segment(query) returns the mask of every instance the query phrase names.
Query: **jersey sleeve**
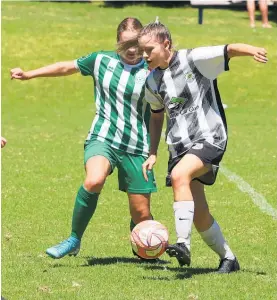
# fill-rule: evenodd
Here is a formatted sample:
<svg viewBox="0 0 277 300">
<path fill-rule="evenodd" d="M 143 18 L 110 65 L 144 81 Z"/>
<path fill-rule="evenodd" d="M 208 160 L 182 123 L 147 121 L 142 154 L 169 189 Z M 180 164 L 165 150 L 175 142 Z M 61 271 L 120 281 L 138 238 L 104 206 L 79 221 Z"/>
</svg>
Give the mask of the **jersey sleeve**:
<svg viewBox="0 0 277 300">
<path fill-rule="evenodd" d="M 94 52 L 85 56 L 83 56 L 79 58 L 74 61 L 76 69 L 80 70 L 81 74 L 85 76 L 91 75 L 92 77 L 93 75 L 93 74 L 95 62 L 98 52 Z"/>
<path fill-rule="evenodd" d="M 153 113 L 158 112 L 160 112 L 164 110 L 164 106 L 159 98 L 159 96 L 154 93 L 150 87 L 146 84 L 145 89 L 145 100 L 150 104 L 151 110 Z"/>
<path fill-rule="evenodd" d="M 222 45 L 220 46 L 202 47 L 193 49 L 190 54 L 192 60 L 196 67 L 200 72 L 204 76 L 209 79 L 214 79 L 221 73 L 229 70 L 229 60 L 227 52 L 227 45 Z"/>
<path fill-rule="evenodd" d="M 151 71 L 147 78 L 145 85 L 145 99 L 150 105 L 152 113 L 153 112 L 160 112 L 164 110 L 164 107 L 163 102 L 159 94 L 158 93 L 158 89 L 157 84 L 155 80 L 153 75 L 155 71 Z"/>
</svg>

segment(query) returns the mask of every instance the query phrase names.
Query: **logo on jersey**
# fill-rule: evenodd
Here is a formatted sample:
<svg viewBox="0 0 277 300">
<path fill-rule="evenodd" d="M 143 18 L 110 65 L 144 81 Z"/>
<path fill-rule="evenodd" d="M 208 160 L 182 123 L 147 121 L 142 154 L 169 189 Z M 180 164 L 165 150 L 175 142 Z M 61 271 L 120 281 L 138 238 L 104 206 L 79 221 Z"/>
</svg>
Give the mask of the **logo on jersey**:
<svg viewBox="0 0 277 300">
<path fill-rule="evenodd" d="M 109 65 L 107 68 L 108 71 L 113 72 L 115 71 L 113 70 L 115 70 L 113 66 Z"/>
<path fill-rule="evenodd" d="M 195 112 L 199 107 L 198 105 L 196 106 L 192 106 L 188 108 L 183 108 L 180 112 L 181 115 L 185 115 L 186 114 Z"/>
<path fill-rule="evenodd" d="M 192 113 L 199 109 L 199 105 L 187 107 L 187 100 L 186 98 L 178 97 L 172 97 L 169 103 L 168 108 L 169 109 L 170 119 L 176 118 L 179 115 L 184 115 Z"/>
<path fill-rule="evenodd" d="M 185 98 L 177 97 L 172 97 L 168 106 L 169 109 L 175 109 L 179 108 L 179 106 L 184 104 L 186 99 Z"/>
<path fill-rule="evenodd" d="M 135 82 L 138 84 L 144 84 L 146 79 L 146 76 L 138 75 L 137 77 L 136 75 Z"/>
<path fill-rule="evenodd" d="M 197 143 L 193 145 L 192 148 L 192 149 L 199 150 L 203 149 L 203 144 Z"/>
<path fill-rule="evenodd" d="M 89 54 L 85 56 L 83 56 L 77 60 L 80 62 L 81 62 L 85 60 L 91 56 L 92 56 L 92 53 Z"/>
<path fill-rule="evenodd" d="M 147 70 L 143 70 L 140 72 L 138 72 L 135 78 L 135 82 L 138 84 L 143 84 L 145 83 L 148 71 Z"/>
<path fill-rule="evenodd" d="M 185 78 L 188 83 L 190 83 L 194 81 L 195 80 L 195 76 L 192 72 L 188 72 L 186 73 L 185 74 Z"/>
</svg>

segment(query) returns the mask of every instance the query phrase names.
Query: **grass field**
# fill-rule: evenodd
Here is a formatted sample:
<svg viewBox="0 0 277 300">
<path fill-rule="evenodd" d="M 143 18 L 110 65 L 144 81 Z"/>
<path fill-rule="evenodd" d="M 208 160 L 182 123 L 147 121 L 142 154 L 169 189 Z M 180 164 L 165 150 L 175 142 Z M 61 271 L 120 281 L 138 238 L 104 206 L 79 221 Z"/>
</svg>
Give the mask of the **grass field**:
<svg viewBox="0 0 277 300">
<path fill-rule="evenodd" d="M 83 143 L 94 115 L 92 80 L 78 75 L 61 78 L 36 79 L 29 82 L 10 81 L 9 70 L 18 66 L 26 70 L 35 68 L 58 61 L 71 60 L 96 50 L 109 50 L 114 48 L 116 25 L 127 16 L 136 16 L 144 23 L 152 21 L 156 15 L 170 28 L 177 48 L 187 48 L 199 46 L 243 42 L 265 47 L 268 51 L 269 62 L 265 65 L 257 64 L 250 58 L 233 59 L 230 64 L 230 71 L 218 77 L 222 100 L 230 106 L 226 109 L 229 131 L 228 148 L 222 163 L 224 167 L 239 176 L 267 200 L 276 213 L 276 89 L 277 57 L 276 44 L 277 28 L 274 22 L 271 30 L 261 29 L 259 22 L 256 30 L 249 29 L 246 11 L 222 10 L 205 10 L 205 25 L 197 26 L 197 10 L 188 7 L 164 8 L 139 5 L 120 8 L 104 7 L 100 4 L 2 2 L 2 133 L 9 141 L 2 153 L 2 294 L 7 300 L 74 299 L 142 300 L 147 299 L 202 299 L 276 299 L 276 220 L 253 203 L 254 196 L 241 191 L 236 184 L 220 172 L 215 186 L 206 189 L 211 210 L 240 261 L 242 271 L 225 276 L 219 276 L 213 272 L 218 265 L 218 258 L 202 241 L 194 228 L 192 239 L 192 267 L 179 269 L 177 262 L 164 255 L 160 264 L 142 264 L 132 256 L 129 244 L 129 216 L 126 196 L 117 190 L 117 177 L 114 173 L 107 181 L 100 198 L 98 209 L 84 236 L 80 255 L 75 258 L 66 257 L 58 261 L 49 259 L 44 253 L 46 248 L 67 237 L 70 233 L 71 215 L 76 192 L 84 178 L 83 161 Z M 172 190 L 164 187 L 167 159 L 166 144 L 161 142 L 158 162 L 155 169 L 159 192 L 152 197 L 152 209 L 155 217 L 169 228 L 171 242 L 175 241 L 174 223 L 172 208 Z"/>
</svg>

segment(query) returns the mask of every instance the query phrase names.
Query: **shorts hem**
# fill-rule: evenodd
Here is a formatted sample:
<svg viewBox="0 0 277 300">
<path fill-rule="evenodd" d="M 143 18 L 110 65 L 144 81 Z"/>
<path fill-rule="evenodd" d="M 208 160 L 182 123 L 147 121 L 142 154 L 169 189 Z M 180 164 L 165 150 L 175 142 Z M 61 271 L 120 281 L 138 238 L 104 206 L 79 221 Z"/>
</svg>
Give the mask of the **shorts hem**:
<svg viewBox="0 0 277 300">
<path fill-rule="evenodd" d="M 203 184 L 204 185 L 210 186 L 214 185 L 215 181 L 212 183 L 207 183 L 198 178 L 194 178 L 192 181 L 196 180 Z M 172 187 L 172 184 L 167 184 L 164 186 L 168 187 Z"/>
<path fill-rule="evenodd" d="M 107 157 L 109 156 L 102 153 L 94 153 L 94 154 L 90 156 L 84 161 L 84 165 L 86 166 L 86 164 L 90 158 L 97 156 L 101 156 L 106 158 L 109 162 L 110 164 L 111 170 L 110 174 L 112 174 L 114 170 L 115 166 L 114 167 L 109 157 Z"/>
<path fill-rule="evenodd" d="M 137 194 L 150 194 L 156 192 L 157 192 L 157 188 L 147 189 L 142 189 L 144 190 L 138 189 L 121 189 L 119 188 L 120 191 L 128 193 Z"/>
</svg>

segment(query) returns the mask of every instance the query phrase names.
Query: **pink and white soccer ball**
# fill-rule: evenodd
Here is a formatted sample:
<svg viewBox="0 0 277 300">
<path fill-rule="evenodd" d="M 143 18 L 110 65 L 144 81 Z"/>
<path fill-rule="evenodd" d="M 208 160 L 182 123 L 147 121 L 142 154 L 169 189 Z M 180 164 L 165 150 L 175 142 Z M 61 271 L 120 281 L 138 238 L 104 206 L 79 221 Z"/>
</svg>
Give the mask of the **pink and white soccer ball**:
<svg viewBox="0 0 277 300">
<path fill-rule="evenodd" d="M 167 228 L 162 224 L 157 221 L 153 220 L 146 220 L 136 225 L 132 231 L 130 237 L 133 250 L 141 257 L 147 259 L 153 259 L 157 258 L 163 254 L 167 248 L 168 242 L 169 237 Z"/>
</svg>

